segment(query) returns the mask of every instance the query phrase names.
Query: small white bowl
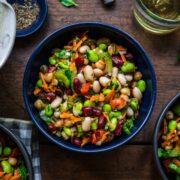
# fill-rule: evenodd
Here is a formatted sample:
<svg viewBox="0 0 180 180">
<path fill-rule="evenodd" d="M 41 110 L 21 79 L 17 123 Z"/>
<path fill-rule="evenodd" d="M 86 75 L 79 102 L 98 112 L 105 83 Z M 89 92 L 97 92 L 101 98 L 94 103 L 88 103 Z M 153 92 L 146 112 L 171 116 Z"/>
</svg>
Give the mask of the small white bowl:
<svg viewBox="0 0 180 180">
<path fill-rule="evenodd" d="M 6 0 L 0 0 L 0 23 L 1 21 L 0 30 L 0 69 L 1 69 L 3 65 L 4 65 L 10 54 L 14 44 L 16 33 L 16 18 L 15 13 L 13 9 L 10 4 L 7 3 Z"/>
</svg>

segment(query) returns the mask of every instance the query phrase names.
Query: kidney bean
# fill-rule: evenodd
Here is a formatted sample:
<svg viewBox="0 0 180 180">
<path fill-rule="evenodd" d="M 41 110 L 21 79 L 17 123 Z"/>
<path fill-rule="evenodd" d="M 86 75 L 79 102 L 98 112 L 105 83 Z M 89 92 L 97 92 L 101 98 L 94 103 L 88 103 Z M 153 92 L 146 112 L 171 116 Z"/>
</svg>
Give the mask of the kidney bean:
<svg viewBox="0 0 180 180">
<path fill-rule="evenodd" d="M 76 68 L 77 66 L 78 68 L 84 65 L 84 58 L 79 56 L 79 57 L 75 59 Z"/>
<path fill-rule="evenodd" d="M 83 72 L 83 70 L 85 66 L 86 65 L 82 66 L 79 67 L 77 73 L 78 71 L 78 74 Z"/>
<path fill-rule="evenodd" d="M 117 136 L 121 135 L 122 131 L 122 129 L 124 122 L 125 121 L 122 120 L 118 121 L 118 122 L 115 132 L 114 131 L 115 136 Z"/>
<path fill-rule="evenodd" d="M 92 116 L 93 114 L 93 108 L 91 107 L 83 107 L 82 110 L 83 112 L 83 116 Z"/>
<path fill-rule="evenodd" d="M 15 158 L 21 155 L 21 153 L 18 148 L 14 148 L 11 153 L 10 157 L 14 157 Z"/>
<path fill-rule="evenodd" d="M 129 60 L 133 60 L 134 58 L 132 54 L 133 53 L 129 53 L 125 54 L 125 57 Z"/>
<path fill-rule="evenodd" d="M 74 144 L 78 146 L 81 146 L 82 142 L 82 140 L 76 137 L 74 137 L 73 141 L 73 145 Z"/>
<path fill-rule="evenodd" d="M 73 82 L 74 84 L 74 89 L 76 93 L 80 94 L 81 93 L 81 89 L 82 85 L 79 79 L 77 78 L 75 78 Z"/>
<path fill-rule="evenodd" d="M 113 56 L 112 59 L 115 66 L 120 67 L 123 65 L 123 60 L 118 56 Z"/>
<path fill-rule="evenodd" d="M 102 113 L 99 109 L 95 108 L 92 109 L 93 113 L 93 116 L 100 116 Z"/>
<path fill-rule="evenodd" d="M 52 102 L 56 97 L 57 96 L 53 93 L 41 93 L 40 96 L 41 99 L 44 100 L 49 101 L 47 102 Z"/>
<path fill-rule="evenodd" d="M 52 133 L 53 132 L 56 131 L 56 126 L 55 125 L 51 123 L 51 124 L 48 125 L 48 127 Z"/>
<path fill-rule="evenodd" d="M 99 117 L 98 124 L 98 128 L 103 129 L 104 128 L 106 123 L 106 119 L 104 115 L 102 113 Z"/>
<path fill-rule="evenodd" d="M 73 95 L 73 92 L 71 88 L 70 88 L 66 90 L 66 94 L 69 96 Z"/>
<path fill-rule="evenodd" d="M 48 69 L 48 73 L 52 73 L 51 72 L 55 71 L 56 67 L 51 65 Z"/>
</svg>

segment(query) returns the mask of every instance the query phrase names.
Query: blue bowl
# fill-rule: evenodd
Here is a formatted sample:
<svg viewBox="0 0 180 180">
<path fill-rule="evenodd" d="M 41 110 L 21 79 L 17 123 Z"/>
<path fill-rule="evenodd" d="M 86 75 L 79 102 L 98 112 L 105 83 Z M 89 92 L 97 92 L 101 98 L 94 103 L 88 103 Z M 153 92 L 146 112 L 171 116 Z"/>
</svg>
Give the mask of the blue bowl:
<svg viewBox="0 0 180 180">
<path fill-rule="evenodd" d="M 25 37 L 31 35 L 41 28 L 43 25 L 47 17 L 48 11 L 48 5 L 47 0 L 37 0 L 37 3 L 39 7 L 40 11 L 38 16 L 37 17 L 36 21 L 31 25 L 26 28 L 20 30 L 16 30 L 16 37 L 19 38 Z M 8 0 L 6 1 L 10 4 L 12 4 L 16 2 L 20 4 L 21 4 L 25 1 L 23 0 Z M 33 3 L 36 0 L 32 0 Z"/>
<path fill-rule="evenodd" d="M 175 103 L 178 103 L 176 102 L 180 101 L 180 94 L 179 92 L 176 96 L 171 99 L 163 109 L 156 123 L 154 130 L 153 146 L 154 152 L 154 156 L 156 164 L 161 175 L 164 180 L 170 180 L 177 179 L 173 175 L 166 172 L 165 169 L 162 164 L 158 156 L 158 135 L 163 122 L 164 118 L 166 115 L 167 111 L 171 109 Z"/>
<path fill-rule="evenodd" d="M 143 128 L 145 124 L 148 120 L 152 112 L 154 106 L 156 94 L 156 80 L 154 71 L 150 60 L 146 53 L 140 44 L 128 34 L 114 26 L 103 23 L 95 22 L 83 22 L 70 25 L 58 30 L 50 35 L 46 38 L 36 47 L 29 60 L 25 71 L 24 76 L 23 87 L 24 99 L 29 115 L 34 123 L 38 128 L 48 139 L 56 144 L 61 147 L 74 151 L 86 153 L 91 153 L 107 151 L 111 150 L 122 145 L 126 143 L 131 139 Z M 38 75 L 39 69 L 42 64 L 48 64 L 48 58 L 51 54 L 51 50 L 54 48 L 60 47 L 66 44 L 70 39 L 74 35 L 87 31 L 88 29 L 90 36 L 95 38 L 106 37 L 110 38 L 114 43 L 120 44 L 124 46 L 132 52 L 135 57 L 137 65 L 143 74 L 143 76 L 147 83 L 147 89 L 144 95 L 140 108 L 140 112 L 138 117 L 135 121 L 135 125 L 130 136 L 123 135 L 115 139 L 111 142 L 103 145 L 99 147 L 92 145 L 88 145 L 82 148 L 75 146 L 68 141 L 66 141 L 51 134 L 46 125 L 40 118 L 38 112 L 33 105 L 36 99 L 33 94 L 33 90 L 38 79 Z"/>
</svg>

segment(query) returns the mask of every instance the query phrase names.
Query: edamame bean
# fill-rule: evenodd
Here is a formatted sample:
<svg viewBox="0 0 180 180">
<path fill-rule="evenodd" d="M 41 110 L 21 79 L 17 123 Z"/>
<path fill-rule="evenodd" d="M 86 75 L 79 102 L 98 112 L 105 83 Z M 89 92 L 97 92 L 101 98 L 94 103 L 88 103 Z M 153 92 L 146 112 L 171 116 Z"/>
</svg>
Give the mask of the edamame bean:
<svg viewBox="0 0 180 180">
<path fill-rule="evenodd" d="M 73 114 L 76 116 L 78 116 L 82 114 L 82 107 L 83 107 L 82 103 L 78 102 L 80 103 L 75 104 L 75 106 L 73 106 Z"/>
<path fill-rule="evenodd" d="M 138 110 L 139 106 L 138 100 L 134 98 L 130 100 L 130 106 L 134 111 Z"/>
<path fill-rule="evenodd" d="M 125 73 L 130 73 L 135 71 L 135 65 L 133 63 L 129 62 L 125 62 L 121 68 L 122 72 Z"/>
<path fill-rule="evenodd" d="M 87 56 L 90 61 L 94 63 L 95 62 L 97 62 L 99 58 L 97 54 L 94 52 L 96 51 L 90 50 L 88 51 L 87 52 Z"/>
<path fill-rule="evenodd" d="M 112 132 L 116 129 L 117 123 L 117 118 L 112 118 L 111 121 L 111 126 L 109 126 L 109 130 Z"/>
<path fill-rule="evenodd" d="M 139 80 L 137 83 L 137 87 L 139 88 L 141 92 L 144 92 L 146 89 L 146 82 L 143 80 Z"/>
<path fill-rule="evenodd" d="M 169 132 L 170 131 L 172 131 L 176 129 L 177 125 L 177 124 L 176 120 L 171 120 L 168 125 Z"/>
<path fill-rule="evenodd" d="M 108 104 L 104 104 L 103 107 L 103 111 L 108 112 L 112 111 L 111 110 L 111 106 Z"/>
<path fill-rule="evenodd" d="M 9 156 L 11 154 L 12 150 L 10 147 L 5 147 L 3 150 L 3 155 L 5 156 Z"/>
<path fill-rule="evenodd" d="M 55 65 L 56 64 L 56 60 L 52 57 L 49 58 L 49 62 L 51 65 Z"/>
<path fill-rule="evenodd" d="M 100 49 L 105 51 L 107 49 L 107 45 L 105 44 L 99 44 L 99 46 L 98 46 Z"/>
<path fill-rule="evenodd" d="M 46 106 L 45 109 L 45 115 L 50 117 L 51 116 L 52 116 L 54 112 L 53 111 L 52 107 L 50 105 L 50 104 Z"/>
<path fill-rule="evenodd" d="M 13 171 L 13 169 L 11 165 L 8 161 L 2 161 L 1 164 L 2 168 L 4 173 L 12 173 Z"/>
<path fill-rule="evenodd" d="M 89 107 L 90 106 L 91 107 L 95 107 L 95 103 L 89 100 L 86 100 L 84 103 L 84 107 Z"/>
<path fill-rule="evenodd" d="M 37 87 L 42 87 L 43 85 L 43 83 L 41 79 L 39 79 L 36 84 Z"/>
<path fill-rule="evenodd" d="M 98 129 L 98 125 L 96 120 L 92 122 L 91 125 L 91 129 L 93 130 L 97 130 Z"/>
<path fill-rule="evenodd" d="M 103 95 L 106 95 L 110 93 L 111 91 L 111 89 L 104 89 L 103 91 Z"/>
<path fill-rule="evenodd" d="M 72 134 L 71 129 L 66 127 L 63 128 L 63 129 L 66 135 L 70 137 Z"/>
<path fill-rule="evenodd" d="M 111 111 L 109 114 L 109 117 L 110 119 L 114 117 L 119 118 L 117 117 L 121 116 L 121 112 L 120 111 L 116 111 L 116 112 Z"/>
</svg>

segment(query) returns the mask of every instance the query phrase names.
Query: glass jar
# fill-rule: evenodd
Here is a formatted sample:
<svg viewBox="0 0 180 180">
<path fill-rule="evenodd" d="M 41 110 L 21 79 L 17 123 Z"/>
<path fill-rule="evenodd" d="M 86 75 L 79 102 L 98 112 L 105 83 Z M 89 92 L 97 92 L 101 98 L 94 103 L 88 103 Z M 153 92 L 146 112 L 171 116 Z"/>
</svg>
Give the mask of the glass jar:
<svg viewBox="0 0 180 180">
<path fill-rule="evenodd" d="M 152 33 L 157 34 L 167 34 L 172 32 L 178 29 L 180 29 L 180 11 L 177 19 L 167 19 L 159 16 L 154 13 L 149 9 L 145 5 L 141 0 L 134 0 L 134 15 L 138 23 L 146 30 Z M 179 11 L 180 9 L 180 0 L 176 0 L 177 2 L 177 7 Z"/>
</svg>

